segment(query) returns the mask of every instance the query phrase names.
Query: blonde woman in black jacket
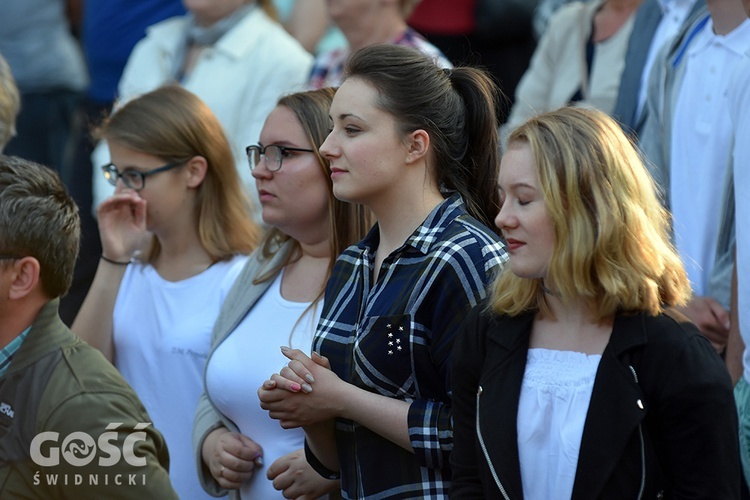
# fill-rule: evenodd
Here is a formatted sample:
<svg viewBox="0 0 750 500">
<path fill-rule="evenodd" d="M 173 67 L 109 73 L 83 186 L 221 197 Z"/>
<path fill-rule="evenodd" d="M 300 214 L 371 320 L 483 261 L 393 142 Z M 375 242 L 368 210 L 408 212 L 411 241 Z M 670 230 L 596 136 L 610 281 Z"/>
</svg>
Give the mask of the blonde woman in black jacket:
<svg viewBox="0 0 750 500">
<path fill-rule="evenodd" d="M 489 303 L 474 309 L 454 347 L 452 373 L 454 434 L 452 498 L 546 499 L 551 498 L 739 498 L 740 474 L 736 428 L 737 420 L 730 379 L 720 358 L 695 326 L 670 308 L 689 299 L 690 287 L 681 262 L 668 237 L 668 214 L 660 207 L 653 184 L 636 152 L 614 121 L 599 111 L 565 108 L 531 119 L 512 133 L 500 170 L 501 209 L 495 221 L 509 246 L 510 265 L 496 282 Z"/>
</svg>

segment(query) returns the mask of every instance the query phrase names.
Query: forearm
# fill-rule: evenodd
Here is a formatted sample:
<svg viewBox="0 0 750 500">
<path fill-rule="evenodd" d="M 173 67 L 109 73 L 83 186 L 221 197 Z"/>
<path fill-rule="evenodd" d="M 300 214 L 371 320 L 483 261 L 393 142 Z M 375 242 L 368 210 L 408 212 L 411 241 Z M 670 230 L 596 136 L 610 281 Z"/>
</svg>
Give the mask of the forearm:
<svg viewBox="0 0 750 500">
<path fill-rule="evenodd" d="M 410 452 L 414 451 L 409 437 L 408 418 L 410 403 L 370 392 L 346 383 L 346 388 L 341 393 L 341 402 L 338 416 L 355 421 Z"/>
<path fill-rule="evenodd" d="M 318 461 L 324 466 L 332 471 L 336 471 L 340 470 L 340 465 L 337 447 L 335 437 L 335 421 L 331 420 L 304 427 L 307 445 L 310 450 Z"/>
<path fill-rule="evenodd" d="M 73 323 L 71 330 L 88 343 L 102 352 L 111 363 L 114 358 L 113 331 L 113 312 L 120 285 L 127 266 L 114 264 L 101 260 L 89 291 Z"/>
<path fill-rule="evenodd" d="M 730 326 L 725 355 L 725 360 L 733 385 L 736 385 L 743 373 L 743 357 L 745 345 L 740 332 L 739 318 L 737 296 L 737 272 L 735 267 L 732 277 L 730 316 Z"/>
</svg>

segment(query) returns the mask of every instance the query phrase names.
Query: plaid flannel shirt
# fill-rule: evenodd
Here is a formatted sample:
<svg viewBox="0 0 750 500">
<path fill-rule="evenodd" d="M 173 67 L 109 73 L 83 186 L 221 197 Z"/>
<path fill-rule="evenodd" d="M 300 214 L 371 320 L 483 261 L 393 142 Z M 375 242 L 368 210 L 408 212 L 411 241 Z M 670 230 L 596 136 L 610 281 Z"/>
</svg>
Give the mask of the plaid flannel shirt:
<svg viewBox="0 0 750 500">
<path fill-rule="evenodd" d="M 326 87 L 337 87 L 341 84 L 344 74 L 344 65 L 350 54 L 349 48 L 340 48 L 317 55 L 308 82 L 308 88 L 315 89 Z M 432 57 L 438 66 L 444 68 L 452 68 L 452 65 L 439 49 L 430 43 L 412 28 L 408 28 L 405 32 L 392 41 L 393 44 L 412 47 Z"/>
<path fill-rule="evenodd" d="M 32 327 L 28 327 L 20 334 L 8 343 L 4 348 L 0 349 L 0 377 L 4 375 L 10 365 L 13 358 L 18 351 L 31 328 Z"/>
<path fill-rule="evenodd" d="M 414 454 L 353 421 L 338 418 L 336 425 L 337 444 L 340 458 L 343 498 L 448 498 L 450 473 L 448 457 L 452 447 L 452 423 L 449 387 L 449 359 L 454 339 L 469 309 L 480 302 L 488 293 L 487 286 L 507 258 L 505 247 L 496 234 L 468 214 L 461 197 L 455 194 L 438 205 L 402 246 L 383 261 L 377 284 L 372 282 L 374 251 L 378 247 L 379 235 L 377 225 L 362 242 L 349 248 L 338 258 L 327 286 L 321 319 L 313 345 L 314 349 L 329 359 L 333 370 L 344 380 L 366 390 L 411 403 L 408 415 L 408 427 Z"/>
</svg>

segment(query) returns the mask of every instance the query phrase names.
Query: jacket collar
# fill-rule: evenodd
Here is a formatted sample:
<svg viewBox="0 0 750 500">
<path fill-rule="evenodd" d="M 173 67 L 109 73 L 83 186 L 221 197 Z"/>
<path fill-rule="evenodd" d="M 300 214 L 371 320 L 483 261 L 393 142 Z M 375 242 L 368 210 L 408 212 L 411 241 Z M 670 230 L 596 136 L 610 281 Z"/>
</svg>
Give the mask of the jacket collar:
<svg viewBox="0 0 750 500">
<path fill-rule="evenodd" d="M 78 338 L 71 334 L 67 326 L 63 323 L 58 314 L 59 297 L 44 305 L 31 327 L 30 331 L 10 365 L 6 375 L 23 369 L 49 353 L 58 349 L 62 346 L 71 345 L 77 342 Z"/>
<path fill-rule="evenodd" d="M 239 22 L 222 37 L 217 42 L 212 49 L 234 60 L 239 60 L 249 50 L 256 46 L 268 34 L 268 30 L 274 28 L 274 23 L 261 8 L 254 8 Z M 165 20 L 147 29 L 147 34 L 151 36 L 157 46 L 171 57 L 176 56 L 180 51 L 185 42 L 188 22 L 187 16 L 180 16 Z"/>
<path fill-rule="evenodd" d="M 629 365 L 626 354 L 631 350 L 647 343 L 643 312 L 631 315 L 619 314 L 615 317 L 612 334 L 600 362 L 583 433 L 572 498 L 578 500 L 598 497 L 617 466 L 617 462 L 635 429 L 645 417 L 645 404 L 642 392 Z M 492 444 L 488 446 L 488 453 L 501 482 L 512 498 L 522 498 L 522 485 L 518 455 L 517 430 L 518 401 L 525 369 L 529 343 L 529 335 L 535 311 L 512 317 L 495 318 L 496 323 L 488 330 L 487 339 L 500 346 L 499 350 L 489 350 L 495 358 L 492 369 L 502 373 L 492 378 L 499 386 L 484 392 L 490 402 L 483 402 L 481 430 L 491 436 Z M 487 421 L 488 408 L 492 408 L 492 422 Z"/>
</svg>

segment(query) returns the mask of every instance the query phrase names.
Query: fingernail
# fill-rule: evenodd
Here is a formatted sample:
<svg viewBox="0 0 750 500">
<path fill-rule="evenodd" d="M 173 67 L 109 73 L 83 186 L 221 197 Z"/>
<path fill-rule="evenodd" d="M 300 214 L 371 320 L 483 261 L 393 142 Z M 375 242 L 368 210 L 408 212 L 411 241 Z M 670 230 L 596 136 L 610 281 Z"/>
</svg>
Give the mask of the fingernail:
<svg viewBox="0 0 750 500">
<path fill-rule="evenodd" d="M 291 383 L 290 388 L 291 390 L 295 392 L 299 392 L 301 388 L 301 387 L 299 384 L 295 383 Z"/>
<path fill-rule="evenodd" d="M 314 379 L 312 375 L 308 373 L 308 374 L 305 375 L 305 379 L 310 383 L 314 383 Z"/>
<path fill-rule="evenodd" d="M 257 466 L 261 466 L 264 464 L 262 456 L 257 456 L 254 461 Z"/>
<path fill-rule="evenodd" d="M 290 348 L 286 346 L 281 346 L 280 348 L 282 352 L 286 352 L 290 350 Z"/>
<path fill-rule="evenodd" d="M 274 387 L 275 383 L 275 382 L 270 380 L 265 382 L 264 386 L 269 389 Z"/>
<path fill-rule="evenodd" d="M 302 387 L 303 392 L 309 393 L 313 391 L 313 388 L 308 384 L 302 384 L 301 389 Z"/>
</svg>

